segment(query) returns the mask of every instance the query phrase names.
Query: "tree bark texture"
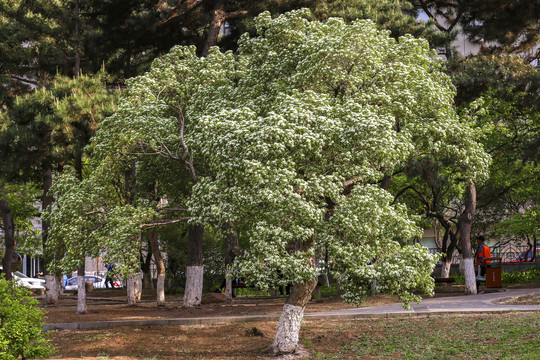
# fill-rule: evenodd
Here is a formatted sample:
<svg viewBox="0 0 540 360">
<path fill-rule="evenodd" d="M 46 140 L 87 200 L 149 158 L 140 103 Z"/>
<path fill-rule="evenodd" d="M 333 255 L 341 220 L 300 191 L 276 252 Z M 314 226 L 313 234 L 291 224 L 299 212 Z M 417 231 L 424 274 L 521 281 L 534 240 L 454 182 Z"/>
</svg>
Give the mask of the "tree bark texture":
<svg viewBox="0 0 540 360">
<path fill-rule="evenodd" d="M 128 305 L 136 305 L 140 301 L 142 292 L 142 275 L 141 273 L 135 274 L 129 277 L 127 281 L 127 287 Z"/>
<path fill-rule="evenodd" d="M 15 252 L 14 227 L 11 209 L 8 203 L 4 192 L 6 188 L 2 188 L 2 193 L 0 193 L 1 198 L 0 199 L 0 211 L 2 216 L 2 220 L 4 233 L 4 241 L 5 251 L 4 256 L 2 260 L 3 272 L 7 280 L 12 280 L 12 258 Z"/>
<path fill-rule="evenodd" d="M 203 254 L 202 247 L 204 227 L 199 225 L 200 226 L 190 226 L 188 233 L 188 246 L 187 253 L 188 257 L 187 262 L 185 291 L 183 301 L 183 307 L 190 307 L 199 306 L 202 298 L 203 278 L 204 271 L 203 262 Z"/>
<path fill-rule="evenodd" d="M 232 302 L 233 297 L 232 288 L 232 280 L 228 278 L 229 272 L 229 270 L 226 270 L 226 279 L 225 283 L 226 285 L 225 290 L 225 294 L 226 302 Z"/>
<path fill-rule="evenodd" d="M 85 269 L 84 261 L 83 264 L 79 267 L 77 275 L 77 280 L 78 298 L 77 309 L 76 314 L 87 314 L 86 292 Z"/>
<path fill-rule="evenodd" d="M 452 259 L 445 258 L 443 262 L 442 261 L 441 276 L 442 278 L 446 278 L 450 277 L 450 271 L 451 267 Z"/>
<path fill-rule="evenodd" d="M 460 217 L 459 227 L 463 257 L 465 276 L 465 294 L 470 294 L 472 295 L 477 293 L 473 256 L 471 248 L 471 233 L 476 207 L 476 190 L 475 185 L 471 183 L 467 187 L 467 201 L 464 213 Z"/>
<path fill-rule="evenodd" d="M 292 288 L 291 293 L 286 302 L 279 320 L 274 341 L 270 348 L 271 352 L 275 355 L 284 354 L 290 354 L 295 352 L 298 345 L 299 333 L 305 307 L 310 299 L 313 291 L 317 284 L 317 278 L 302 284 L 295 284 Z"/>
<path fill-rule="evenodd" d="M 59 300 L 60 294 L 60 290 L 59 290 L 61 286 L 56 276 L 48 274 L 44 276 L 45 282 L 45 289 L 46 287 L 45 295 L 45 299 L 47 304 L 57 304 Z"/>
<path fill-rule="evenodd" d="M 183 307 L 186 308 L 199 306 L 201 304 L 203 285 L 203 276 L 204 268 L 201 264 L 201 266 L 188 266 L 186 270 L 186 284 L 185 291 L 183 299 Z"/>
<path fill-rule="evenodd" d="M 165 287 L 164 289 L 165 281 L 165 267 L 163 258 L 160 250 L 159 245 L 155 231 L 151 231 L 149 235 L 150 241 L 151 246 L 154 259 L 157 269 L 158 278 L 157 285 L 157 306 L 165 306 Z"/>
<path fill-rule="evenodd" d="M 212 19 L 209 28 L 207 38 L 204 45 L 201 55 L 205 58 L 207 56 L 211 47 L 216 45 L 221 27 L 223 23 L 226 19 L 226 14 L 224 10 L 224 0 L 216 0 L 214 7 L 212 11 Z"/>
</svg>

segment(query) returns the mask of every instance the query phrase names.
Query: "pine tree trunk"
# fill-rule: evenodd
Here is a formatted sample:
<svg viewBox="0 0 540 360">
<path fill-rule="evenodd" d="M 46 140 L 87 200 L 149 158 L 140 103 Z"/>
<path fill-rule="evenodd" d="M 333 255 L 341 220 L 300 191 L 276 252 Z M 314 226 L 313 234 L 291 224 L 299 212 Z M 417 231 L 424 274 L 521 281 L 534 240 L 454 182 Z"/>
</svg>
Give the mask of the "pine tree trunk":
<svg viewBox="0 0 540 360">
<path fill-rule="evenodd" d="M 4 256 L 2 260 L 3 272 L 7 280 L 12 280 L 12 258 L 14 254 L 15 250 L 14 229 L 13 219 L 10 206 L 7 201 L 6 191 L 4 187 L 2 187 L 2 193 L 0 193 L 0 210 L 2 217 L 4 236 L 4 241 L 5 251 Z"/>
<path fill-rule="evenodd" d="M 43 258 L 43 268 L 46 281 L 46 304 L 57 304 L 60 296 L 60 287 L 56 281 L 53 273 L 47 282 L 48 268 L 50 260 L 47 254 L 47 244 L 48 230 L 50 226 L 49 222 L 42 220 L 42 244 L 44 257 Z M 42 173 L 43 190 L 42 205 L 43 210 L 47 209 L 53 202 L 53 197 L 49 196 L 48 192 L 52 185 L 52 170 L 44 165 Z"/>
<path fill-rule="evenodd" d="M 207 38 L 204 44 L 201 56 L 205 57 L 207 56 L 211 47 L 216 45 L 221 27 L 226 18 L 224 8 L 224 0 L 216 0 L 212 12 L 212 17 L 208 32 Z"/>
<path fill-rule="evenodd" d="M 83 261 L 83 265 L 80 266 L 78 270 L 77 280 L 78 290 L 78 298 L 77 309 L 76 314 L 87 314 L 86 292 L 85 271 L 85 266 Z"/>
<path fill-rule="evenodd" d="M 279 321 L 275 337 L 270 349 L 274 355 L 294 353 L 297 349 L 299 338 L 299 333 L 304 313 L 304 309 L 311 297 L 313 291 L 317 284 L 317 278 L 302 284 L 297 284 L 292 287 L 292 291 L 285 304 Z"/>
<path fill-rule="evenodd" d="M 200 305 L 202 297 L 204 271 L 202 249 L 202 243 L 204 230 L 204 226 L 190 226 L 188 234 L 188 250 L 187 248 L 188 262 L 186 272 L 186 283 L 183 301 L 183 307 L 194 307 Z"/>
<path fill-rule="evenodd" d="M 471 247 L 471 233 L 476 207 L 476 190 L 475 185 L 471 183 L 467 188 L 467 201 L 465 211 L 460 218 L 459 224 L 459 228 L 461 239 L 462 251 L 464 267 L 465 283 L 465 294 L 470 294 L 472 295 L 477 293 L 476 282 L 473 257 Z"/>
<path fill-rule="evenodd" d="M 151 231 L 149 235 L 153 256 L 156 264 L 158 276 L 157 287 L 157 306 L 165 306 L 165 267 L 163 259 L 157 238 L 155 232 Z"/>
</svg>

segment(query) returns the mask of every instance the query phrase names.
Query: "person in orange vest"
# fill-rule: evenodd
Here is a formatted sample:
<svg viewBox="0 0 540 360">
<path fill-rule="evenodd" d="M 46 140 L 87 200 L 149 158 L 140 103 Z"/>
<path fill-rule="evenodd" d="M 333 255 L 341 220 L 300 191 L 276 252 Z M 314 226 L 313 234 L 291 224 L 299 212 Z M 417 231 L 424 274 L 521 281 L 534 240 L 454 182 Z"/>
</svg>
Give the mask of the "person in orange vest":
<svg viewBox="0 0 540 360">
<path fill-rule="evenodd" d="M 491 257 L 490 247 L 486 245 L 484 236 L 480 235 L 476 238 L 478 246 L 476 254 L 476 263 L 478 270 L 477 280 L 485 281 L 486 279 L 485 277 L 487 265 L 491 263 L 491 260 L 484 260 Z"/>
</svg>

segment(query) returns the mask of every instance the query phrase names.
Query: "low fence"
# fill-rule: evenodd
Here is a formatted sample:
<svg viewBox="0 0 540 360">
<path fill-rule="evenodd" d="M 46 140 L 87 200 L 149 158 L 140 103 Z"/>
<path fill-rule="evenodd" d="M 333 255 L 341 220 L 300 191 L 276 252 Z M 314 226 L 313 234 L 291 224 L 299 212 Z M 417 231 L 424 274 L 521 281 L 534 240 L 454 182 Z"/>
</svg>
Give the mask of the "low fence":
<svg viewBox="0 0 540 360">
<path fill-rule="evenodd" d="M 536 262 L 524 262 L 520 263 L 501 263 L 501 271 L 507 273 L 522 271 L 527 269 L 531 267 L 538 266 Z M 459 264 L 452 264 L 450 271 L 450 276 L 455 276 L 460 274 L 459 269 Z M 440 277 L 441 275 L 442 266 L 439 263 L 434 270 L 433 275 L 435 277 Z"/>
</svg>

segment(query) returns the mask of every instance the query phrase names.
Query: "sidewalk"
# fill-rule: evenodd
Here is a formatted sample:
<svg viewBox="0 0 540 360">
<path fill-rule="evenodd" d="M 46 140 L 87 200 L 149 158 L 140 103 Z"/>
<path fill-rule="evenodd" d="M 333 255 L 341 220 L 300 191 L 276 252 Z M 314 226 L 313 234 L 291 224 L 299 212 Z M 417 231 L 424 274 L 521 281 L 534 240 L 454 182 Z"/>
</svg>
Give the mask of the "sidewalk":
<svg viewBox="0 0 540 360">
<path fill-rule="evenodd" d="M 498 292 L 482 293 L 477 295 L 446 297 L 425 299 L 419 304 L 413 303 L 410 310 L 404 309 L 400 304 L 318 312 L 305 313 L 303 318 L 311 320 L 338 319 L 351 319 L 381 317 L 401 317 L 438 315 L 442 314 L 495 313 L 517 311 L 540 311 L 540 305 L 500 305 L 495 302 L 503 302 L 519 296 L 528 295 L 540 295 L 540 288 L 533 289 L 509 289 Z M 123 326 L 168 325 L 202 325 L 228 324 L 238 322 L 278 321 L 280 315 L 275 313 L 270 315 L 257 315 L 222 317 L 188 318 L 160 319 L 106 321 L 48 324 L 44 326 L 44 330 L 56 330 L 95 329 Z"/>
</svg>

